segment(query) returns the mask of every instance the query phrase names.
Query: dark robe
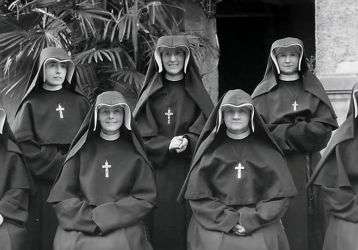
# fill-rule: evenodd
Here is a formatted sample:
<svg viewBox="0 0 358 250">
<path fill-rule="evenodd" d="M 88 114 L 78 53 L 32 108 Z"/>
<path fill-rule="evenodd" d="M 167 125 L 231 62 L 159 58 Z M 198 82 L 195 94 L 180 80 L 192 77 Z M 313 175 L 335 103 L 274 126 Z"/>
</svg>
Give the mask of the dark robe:
<svg viewBox="0 0 358 250">
<path fill-rule="evenodd" d="M 158 194 L 158 204 L 149 220 L 149 224 L 153 246 L 157 250 L 186 250 L 186 235 L 190 212 L 185 204 L 177 204 L 176 199 L 188 171 L 191 159 L 198 137 L 213 106 L 209 96 L 204 87 L 197 67 L 194 60 L 190 57 L 184 79 L 175 83 L 164 79 L 164 74 L 159 73 L 154 58 L 152 58 L 146 75 L 143 89 L 134 112 L 136 123 L 144 142 L 146 152 L 154 167 Z M 169 146 L 172 138 L 183 134 L 190 141 L 187 148 L 183 153 L 169 152 Z M 168 117 L 164 114 L 168 112 L 169 107 L 172 112 L 171 121 L 168 125 Z M 170 40 L 170 47 L 176 46 L 175 41 Z M 160 41 L 156 48 L 161 46 Z"/>
<path fill-rule="evenodd" d="M 34 250 L 47 250 L 52 248 L 52 240 L 54 236 L 57 225 L 56 217 L 52 208 L 46 202 L 51 187 L 62 166 L 70 144 L 77 132 L 88 110 L 89 106 L 85 97 L 71 90 L 66 88 L 56 91 L 48 91 L 38 86 L 28 95 L 22 104 L 16 116 L 14 127 L 15 135 L 23 152 L 25 160 L 34 178 L 36 193 L 30 200 L 30 211 L 29 226 L 31 234 L 31 244 Z M 62 113 L 63 118 L 61 119 L 59 111 L 55 110 L 60 106 L 63 108 Z"/>
<path fill-rule="evenodd" d="M 4 219 L 3 223 L 0 227 L 0 245 L 2 250 L 21 250 L 26 249 L 26 243 L 27 231 L 25 226 L 28 216 L 28 203 L 30 192 L 30 184 L 29 177 L 24 164 L 20 150 L 13 140 L 8 137 L 7 133 L 11 133 L 6 123 L 6 128 L 2 135 L 0 135 L 0 159 L 1 163 L 0 172 L 0 213 Z"/>
<path fill-rule="evenodd" d="M 217 134 L 210 127 L 217 122 L 216 115 L 221 110 L 215 109 L 201 135 L 202 140 L 195 155 L 192 165 L 190 174 L 182 190 L 182 195 L 188 200 L 193 211 L 193 215 L 188 233 L 188 249 L 218 249 L 223 250 L 246 249 L 270 249 L 285 250 L 289 249 L 288 242 L 280 221 L 288 207 L 290 198 L 296 194 L 296 190 L 282 154 L 265 130 L 259 117 L 255 115 L 255 132 L 240 140 L 231 139 L 225 133 L 225 125 L 221 124 L 221 128 Z M 235 105 L 246 100 L 248 95 L 244 95 L 238 90 L 228 92 L 224 97 L 223 103 Z M 232 230 L 238 223 L 246 229 L 246 235 L 242 236 L 235 235 Z M 209 135 L 205 136 L 206 132 L 212 130 Z M 240 166 L 244 169 L 236 169 Z"/>
<path fill-rule="evenodd" d="M 332 132 L 337 126 L 335 114 L 327 96 L 320 82 L 312 73 L 308 71 L 306 63 L 302 63 L 302 69 L 299 80 L 287 82 L 278 80 L 271 58 L 269 60 L 264 79 L 257 87 L 252 95 L 255 106 L 269 128 L 274 138 L 285 153 L 285 156 L 296 186 L 298 190 L 298 194 L 292 202 L 283 220 L 287 233 L 291 248 L 295 250 L 307 249 L 320 250 L 323 241 L 324 229 L 324 215 L 320 214 L 320 202 L 317 192 L 311 189 L 307 191 L 305 188 L 307 181 L 320 157 L 319 152 L 325 147 L 329 140 Z M 298 105 L 295 112 L 293 104 L 296 100 Z"/>
<path fill-rule="evenodd" d="M 358 170 L 357 165 L 358 139 L 357 132 L 358 126 L 357 118 L 354 118 L 354 114 L 353 99 L 352 99 L 349 113 L 346 120 L 335 133 L 323 155 L 310 182 L 320 187 L 323 195 L 325 208 L 328 212 L 329 216 L 329 222 L 325 237 L 323 250 L 336 250 L 340 249 L 351 250 L 356 249 L 358 242 L 357 238 L 358 228 L 358 202 L 357 198 L 358 186 Z"/>
<path fill-rule="evenodd" d="M 84 145 L 80 151 L 67 161 L 59 178 L 53 188 L 48 200 L 54 205 L 59 222 L 59 227 L 54 242 L 54 249 L 59 250 L 101 249 L 105 250 L 126 249 L 140 249 L 151 250 L 143 223 L 143 218 L 153 207 L 155 196 L 155 184 L 153 174 L 149 165 L 136 150 L 128 136 L 124 134 L 116 141 L 106 141 L 95 133 Z M 106 171 L 102 166 L 111 165 L 106 176 Z"/>
<path fill-rule="evenodd" d="M 153 217 L 151 223 L 153 244 L 156 249 L 166 249 L 170 246 L 171 249 L 184 249 L 186 244 L 186 236 L 187 226 L 186 222 L 190 216 L 189 211 L 185 208 L 185 204 L 177 204 L 176 198 L 186 176 L 189 168 L 192 152 L 194 149 L 201 128 L 205 121 L 204 116 L 194 101 L 187 93 L 184 88 L 183 81 L 174 82 L 164 81 L 162 88 L 150 97 L 147 103 L 146 111 L 152 115 L 160 132 L 158 136 L 148 137 L 143 138 L 146 151 L 151 161 L 155 168 L 155 174 L 158 192 L 158 206 L 153 212 Z M 185 135 L 189 142 L 187 150 L 179 154 L 168 150 L 172 138 L 178 135 Z M 170 124 L 168 124 L 168 118 L 165 114 L 169 107 L 173 115 L 171 118 Z"/>
</svg>

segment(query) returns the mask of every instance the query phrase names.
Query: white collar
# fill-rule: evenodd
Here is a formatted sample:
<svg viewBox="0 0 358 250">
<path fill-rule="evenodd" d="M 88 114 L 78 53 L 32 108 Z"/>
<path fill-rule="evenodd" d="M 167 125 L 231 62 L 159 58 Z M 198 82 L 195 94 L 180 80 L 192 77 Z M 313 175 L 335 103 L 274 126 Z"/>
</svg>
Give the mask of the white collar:
<svg viewBox="0 0 358 250">
<path fill-rule="evenodd" d="M 62 89 L 62 85 L 58 85 L 54 86 L 49 85 L 45 82 L 43 85 L 43 89 L 47 90 L 48 91 L 56 91 Z"/>
<path fill-rule="evenodd" d="M 240 140 L 245 138 L 249 136 L 251 132 L 249 128 L 248 130 L 239 134 L 236 134 L 232 133 L 228 130 L 226 130 L 226 135 L 230 138 L 236 140 Z"/>
<path fill-rule="evenodd" d="M 298 72 L 297 74 L 287 75 L 281 74 L 279 75 L 279 79 L 283 81 L 295 81 L 299 79 L 300 78 Z"/>
<path fill-rule="evenodd" d="M 112 135 L 105 134 L 102 130 L 100 133 L 100 137 L 104 139 L 105 140 L 109 141 L 113 141 L 117 140 L 120 136 L 120 132 L 117 133 Z"/>
<path fill-rule="evenodd" d="M 165 73 L 165 79 L 170 82 L 179 81 L 183 79 L 184 79 L 184 72 L 183 74 L 173 75 L 172 75 Z"/>
</svg>

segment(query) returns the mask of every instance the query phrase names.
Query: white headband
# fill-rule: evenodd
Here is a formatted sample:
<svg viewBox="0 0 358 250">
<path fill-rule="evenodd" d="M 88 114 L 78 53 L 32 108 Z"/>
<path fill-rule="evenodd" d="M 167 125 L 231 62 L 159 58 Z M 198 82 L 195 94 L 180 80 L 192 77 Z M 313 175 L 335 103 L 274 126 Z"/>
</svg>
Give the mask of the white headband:
<svg viewBox="0 0 358 250">
<path fill-rule="evenodd" d="M 97 104 L 95 109 L 94 112 L 94 131 L 96 130 L 97 124 L 98 110 L 102 107 L 112 107 L 119 106 L 123 108 L 124 110 L 124 123 L 125 127 L 129 130 L 131 130 L 131 112 L 129 106 L 125 103 L 119 103 L 110 105 L 108 104 L 103 104 L 99 103 L 101 104 Z"/>
<path fill-rule="evenodd" d="M 298 67 L 298 71 L 301 71 L 301 64 L 303 57 L 303 47 L 302 45 L 297 43 L 298 44 L 292 44 L 285 46 L 279 46 L 279 48 L 285 48 L 293 46 L 299 46 L 301 50 L 299 61 Z M 275 49 L 272 49 L 270 53 L 270 56 L 275 65 L 276 69 L 277 69 L 277 73 L 280 74 L 280 69 L 278 64 L 277 59 L 273 51 Z"/>
<path fill-rule="evenodd" d="M 354 118 L 357 118 L 358 114 L 358 108 L 357 101 L 355 95 L 358 91 L 358 89 L 354 89 L 352 92 L 353 101 L 354 107 Z"/>
<path fill-rule="evenodd" d="M 48 58 L 44 61 L 43 66 L 43 79 L 45 82 L 46 76 L 45 67 L 48 62 L 51 61 L 56 61 L 58 63 L 68 62 L 72 63 L 72 67 L 68 67 L 67 69 L 66 78 L 69 82 L 70 84 L 70 77 L 71 79 L 74 72 L 74 64 L 72 60 L 68 59 L 61 60 L 56 58 Z"/>
<path fill-rule="evenodd" d="M 2 108 L 0 108 L 0 134 L 3 134 L 3 130 L 6 118 L 6 113 L 4 109 Z"/>
<path fill-rule="evenodd" d="M 172 47 L 168 47 L 163 46 L 156 48 L 156 49 L 154 53 L 154 57 L 156 62 L 158 66 L 158 71 L 160 74 L 163 70 L 163 66 L 162 61 L 161 54 L 159 50 L 162 48 L 174 48 Z M 185 48 L 185 54 L 186 54 L 184 66 L 184 73 L 186 73 L 187 67 L 189 61 L 190 55 L 190 50 L 185 46 L 175 47 L 177 48 Z"/>
<path fill-rule="evenodd" d="M 226 107 L 232 107 L 236 108 L 249 107 L 251 111 L 251 128 L 253 133 L 254 131 L 254 106 L 250 103 L 245 103 L 240 105 L 226 104 L 222 105 L 219 110 L 218 118 L 217 122 L 216 129 L 215 128 L 216 134 L 218 132 L 222 123 L 222 118 L 223 108 Z"/>
</svg>

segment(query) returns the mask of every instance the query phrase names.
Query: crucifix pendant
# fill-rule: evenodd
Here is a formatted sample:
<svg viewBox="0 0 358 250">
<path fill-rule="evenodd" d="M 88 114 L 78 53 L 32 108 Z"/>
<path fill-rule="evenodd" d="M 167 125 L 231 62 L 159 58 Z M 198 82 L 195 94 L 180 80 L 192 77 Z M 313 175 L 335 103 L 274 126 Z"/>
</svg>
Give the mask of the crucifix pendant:
<svg viewBox="0 0 358 250">
<path fill-rule="evenodd" d="M 240 179 L 242 178 L 242 170 L 246 169 L 245 168 L 240 162 L 235 168 L 236 171 L 237 169 L 237 178 Z"/>
<path fill-rule="evenodd" d="M 168 107 L 168 111 L 166 112 L 165 113 L 166 117 L 167 115 L 167 123 L 168 125 L 171 124 L 171 116 L 174 115 L 174 114 L 171 109 L 172 108 Z"/>
<path fill-rule="evenodd" d="M 105 178 L 109 178 L 109 170 L 111 167 L 111 166 L 106 159 L 104 166 L 103 164 L 102 167 L 105 171 Z"/>
<path fill-rule="evenodd" d="M 293 104 L 292 102 L 293 110 L 293 111 L 297 111 L 298 103 L 297 104 L 296 99 Z"/>
<path fill-rule="evenodd" d="M 62 120 L 64 118 L 63 113 L 64 109 L 65 110 L 61 105 L 62 104 L 58 104 L 58 107 L 56 109 L 57 112 L 59 112 L 59 115 Z"/>
</svg>

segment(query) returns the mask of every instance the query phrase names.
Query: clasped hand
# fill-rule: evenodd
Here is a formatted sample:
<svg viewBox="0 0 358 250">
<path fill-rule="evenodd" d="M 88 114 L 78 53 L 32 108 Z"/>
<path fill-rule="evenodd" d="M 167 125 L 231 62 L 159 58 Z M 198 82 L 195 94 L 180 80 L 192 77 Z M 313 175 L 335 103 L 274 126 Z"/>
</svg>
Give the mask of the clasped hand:
<svg viewBox="0 0 358 250">
<path fill-rule="evenodd" d="M 188 145 L 188 139 L 183 136 L 174 136 L 171 141 L 169 146 L 169 150 L 174 150 L 178 153 L 185 151 Z"/>
</svg>

